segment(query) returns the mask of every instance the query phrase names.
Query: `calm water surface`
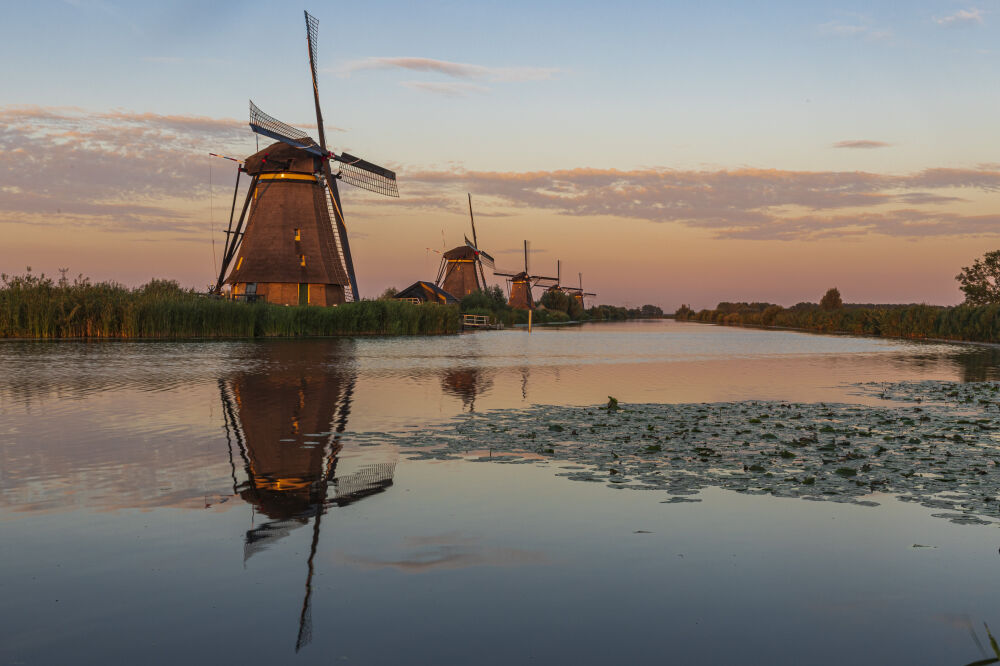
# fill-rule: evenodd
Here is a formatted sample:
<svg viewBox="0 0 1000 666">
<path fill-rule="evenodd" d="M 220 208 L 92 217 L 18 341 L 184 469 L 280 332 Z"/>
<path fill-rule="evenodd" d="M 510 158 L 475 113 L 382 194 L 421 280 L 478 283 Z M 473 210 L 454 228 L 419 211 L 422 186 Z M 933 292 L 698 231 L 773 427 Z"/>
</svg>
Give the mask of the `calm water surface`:
<svg viewBox="0 0 1000 666">
<path fill-rule="evenodd" d="M 983 658 L 984 621 L 1000 629 L 1000 608 L 993 583 L 1000 571 L 996 528 L 961 526 L 930 517 L 931 510 L 881 497 L 875 508 L 703 490 L 700 503 L 664 505 L 661 491 L 626 492 L 561 478 L 559 464 L 509 465 L 465 461 L 414 461 L 396 447 L 352 444 L 351 432 L 418 429 L 462 414 L 538 404 L 591 405 L 608 401 L 672 403 L 755 399 L 866 402 L 851 385 L 857 382 L 932 379 L 976 381 L 1000 378 L 1000 352 L 992 348 L 724 328 L 664 321 L 486 333 L 436 338 L 180 343 L 1 343 L 0 356 L 0 664 L 242 662 L 249 659 L 370 664 L 413 663 L 893 663 L 962 664 Z"/>
</svg>

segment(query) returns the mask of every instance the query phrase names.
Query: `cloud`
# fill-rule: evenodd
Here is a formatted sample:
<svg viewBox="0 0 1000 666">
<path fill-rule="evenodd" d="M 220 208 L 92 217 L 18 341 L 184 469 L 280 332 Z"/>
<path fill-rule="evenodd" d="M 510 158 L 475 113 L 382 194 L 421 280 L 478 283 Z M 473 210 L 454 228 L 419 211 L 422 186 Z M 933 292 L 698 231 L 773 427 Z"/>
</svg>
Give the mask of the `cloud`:
<svg viewBox="0 0 1000 666">
<path fill-rule="evenodd" d="M 963 200 L 947 190 L 966 190 L 989 194 L 1000 191 L 1000 169 L 988 167 L 973 169 L 929 169 L 911 174 L 893 175 L 862 172 L 821 172 L 745 169 L 710 171 L 686 171 L 658 168 L 623 171 L 611 169 L 579 169 L 539 172 L 403 172 L 400 181 L 423 192 L 449 192 L 455 197 L 468 190 L 508 207 L 551 211 L 570 217 L 604 216 L 679 224 L 709 231 L 714 237 L 768 240 L 814 240 L 838 236 L 877 234 L 906 238 L 979 235 L 995 233 L 998 216 L 968 216 L 939 208 Z"/>
<path fill-rule="evenodd" d="M 975 8 L 969 9 L 962 9 L 948 16 L 933 18 L 936 23 L 943 26 L 953 26 L 977 24 L 981 25 L 985 25 L 984 15 L 981 9 Z"/>
<path fill-rule="evenodd" d="M 872 149 L 876 148 L 889 147 L 891 144 L 882 141 L 866 140 L 845 140 L 843 141 L 835 142 L 832 147 L 837 148 L 860 149 Z"/>
<path fill-rule="evenodd" d="M 0 106 L 0 172 L 5 189 L 0 201 L 0 221 L 109 227 L 139 231 L 189 231 L 203 226 L 204 221 L 191 216 L 192 200 L 203 201 L 208 197 L 208 150 L 241 154 L 249 136 L 244 121 L 194 116 L 168 115 L 117 110 L 95 113 L 72 107 Z"/>
<path fill-rule="evenodd" d="M 406 81 L 401 83 L 402 86 L 415 90 L 456 98 L 489 92 L 489 88 L 482 86 L 468 83 L 458 82 L 432 82 Z"/>
<path fill-rule="evenodd" d="M 824 34 L 841 37 L 848 37 L 861 38 L 870 41 L 884 41 L 892 38 L 893 34 L 891 30 L 884 28 L 877 28 L 866 22 L 862 22 L 850 24 L 837 21 L 832 21 L 819 26 L 820 32 Z"/>
<path fill-rule="evenodd" d="M 454 78 L 475 80 L 512 82 L 517 81 L 535 81 L 551 79 L 560 70 L 556 68 L 538 67 L 489 67 L 480 65 L 461 63 L 418 57 L 371 57 L 363 59 L 350 61 L 340 68 L 339 72 L 345 75 L 364 70 L 385 70 L 400 69 L 421 72 L 431 72 Z"/>
<path fill-rule="evenodd" d="M 525 172 L 466 171 L 452 166 L 432 169 L 398 167 L 402 199 L 368 198 L 358 215 L 374 215 L 384 205 L 421 213 L 466 212 L 466 192 L 474 192 L 477 216 L 547 211 L 570 218 L 602 217 L 677 224 L 704 231 L 717 238 L 812 240 L 835 237 L 882 235 L 905 238 L 991 235 L 1000 227 L 996 215 L 967 215 L 956 209 L 1000 192 L 1000 164 L 983 164 L 970 168 L 932 168 L 900 175 L 857 171 L 797 171 L 770 169 L 683 170 L 660 168 L 625 170 L 584 168 Z M 143 232 L 204 233 L 210 169 L 216 186 L 232 187 L 230 162 L 209 162 L 208 151 L 240 156 L 251 152 L 252 140 L 243 120 L 132 112 L 120 109 L 93 114 L 71 107 L 0 106 L 0 223 L 88 226 Z"/>
</svg>

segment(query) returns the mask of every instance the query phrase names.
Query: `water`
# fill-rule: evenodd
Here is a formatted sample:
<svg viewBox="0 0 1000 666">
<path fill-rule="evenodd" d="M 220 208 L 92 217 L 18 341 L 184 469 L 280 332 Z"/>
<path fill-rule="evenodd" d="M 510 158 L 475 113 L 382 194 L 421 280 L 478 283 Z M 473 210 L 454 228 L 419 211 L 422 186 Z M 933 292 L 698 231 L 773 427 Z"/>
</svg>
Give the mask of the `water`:
<svg viewBox="0 0 1000 666">
<path fill-rule="evenodd" d="M 969 663 L 990 653 L 982 622 L 1000 627 L 992 585 L 1000 560 L 995 527 L 957 525 L 933 516 L 934 510 L 874 493 L 875 507 L 701 489 L 691 502 L 666 504 L 663 490 L 623 492 L 603 483 L 573 482 L 558 460 L 473 462 L 489 455 L 490 441 L 457 459 L 415 459 L 408 447 L 379 442 L 376 432 L 430 433 L 462 415 L 543 405 L 597 406 L 613 395 L 624 404 L 774 400 L 879 404 L 877 394 L 859 394 L 855 383 L 915 380 L 982 381 L 1000 378 L 1000 353 L 993 348 L 725 328 L 665 321 L 484 333 L 442 338 L 160 343 L 2 343 L 0 358 L 0 664 L 240 662 L 249 658 L 354 663 L 844 663 Z"/>
</svg>

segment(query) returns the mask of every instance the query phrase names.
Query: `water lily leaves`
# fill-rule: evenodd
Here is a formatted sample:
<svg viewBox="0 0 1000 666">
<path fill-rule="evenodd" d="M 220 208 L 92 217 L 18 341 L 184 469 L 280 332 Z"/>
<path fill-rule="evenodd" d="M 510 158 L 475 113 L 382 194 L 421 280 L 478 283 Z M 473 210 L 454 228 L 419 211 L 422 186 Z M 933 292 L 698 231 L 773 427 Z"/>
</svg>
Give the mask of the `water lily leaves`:
<svg viewBox="0 0 1000 666">
<path fill-rule="evenodd" d="M 696 494 L 705 487 L 719 487 L 739 492 L 867 504 L 872 492 L 889 492 L 904 500 L 952 513 L 936 515 L 964 524 L 992 523 L 1000 518 L 1000 403 L 996 399 L 1000 383 L 906 382 L 857 386 L 859 393 L 885 395 L 886 402 L 877 406 L 756 401 L 698 404 L 641 404 L 622 407 L 612 398 L 601 407 L 539 406 L 462 415 L 445 424 L 397 433 L 361 433 L 345 435 L 361 445 L 394 444 L 421 460 L 476 459 L 485 448 L 494 452 L 488 461 L 509 464 L 561 463 L 566 479 L 603 483 L 618 489 L 662 489 L 674 494 Z M 789 433 L 780 439 L 774 431 Z"/>
</svg>

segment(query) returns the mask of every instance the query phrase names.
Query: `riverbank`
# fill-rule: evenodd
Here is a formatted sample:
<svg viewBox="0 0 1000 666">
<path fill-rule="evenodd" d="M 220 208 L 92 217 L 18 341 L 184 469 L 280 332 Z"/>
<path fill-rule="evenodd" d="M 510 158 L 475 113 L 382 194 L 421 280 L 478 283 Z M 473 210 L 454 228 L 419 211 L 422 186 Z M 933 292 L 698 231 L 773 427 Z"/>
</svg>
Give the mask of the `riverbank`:
<svg viewBox="0 0 1000 666">
<path fill-rule="evenodd" d="M 690 321 L 759 328 L 911 339 L 991 343 L 1000 343 L 1000 305 L 974 306 L 951 306 L 911 305 L 879 308 L 848 306 L 826 311 L 818 306 L 783 309 L 779 306 L 765 303 L 720 303 L 717 309 L 694 312 L 683 308 L 675 314 L 677 321 Z"/>
<path fill-rule="evenodd" d="M 209 297 L 179 287 L 175 282 L 155 280 L 135 290 L 112 283 L 92 284 L 85 280 L 56 284 L 46 277 L 29 275 L 5 278 L 0 289 L 0 338 L 39 339 L 159 339 L 299 337 L 382 335 L 435 335 L 457 333 L 460 329 L 460 316 L 457 307 L 431 304 L 418 305 L 397 301 L 362 301 L 331 308 L 244 303 Z"/>
</svg>

